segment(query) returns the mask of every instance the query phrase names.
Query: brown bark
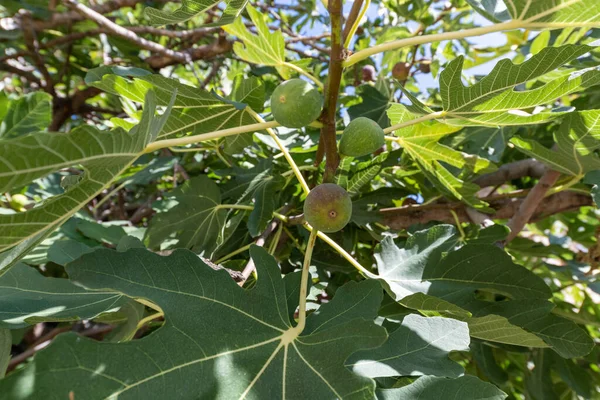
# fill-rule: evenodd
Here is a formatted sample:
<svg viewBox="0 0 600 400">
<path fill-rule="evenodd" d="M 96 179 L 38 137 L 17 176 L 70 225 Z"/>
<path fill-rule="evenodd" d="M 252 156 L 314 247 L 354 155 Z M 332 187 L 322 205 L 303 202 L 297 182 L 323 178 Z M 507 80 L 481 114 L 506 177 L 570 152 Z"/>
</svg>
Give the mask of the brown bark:
<svg viewBox="0 0 600 400">
<path fill-rule="evenodd" d="M 382 223 L 395 230 L 405 229 L 414 224 L 423 224 L 433 221 L 454 224 L 455 220 L 450 210 L 454 211 L 461 222 L 471 222 L 466 210 L 467 206 L 460 202 L 447 203 L 424 205 L 414 205 L 391 209 L 381 209 Z M 593 204 L 591 196 L 579 193 L 565 191 L 547 197 L 534 208 L 530 221 L 539 220 L 551 215 L 578 209 L 583 206 L 588 206 Z M 495 200 L 485 200 L 497 211 L 489 216 L 494 219 L 508 219 L 514 217 L 526 199 L 521 198 L 500 198 Z"/>
</svg>

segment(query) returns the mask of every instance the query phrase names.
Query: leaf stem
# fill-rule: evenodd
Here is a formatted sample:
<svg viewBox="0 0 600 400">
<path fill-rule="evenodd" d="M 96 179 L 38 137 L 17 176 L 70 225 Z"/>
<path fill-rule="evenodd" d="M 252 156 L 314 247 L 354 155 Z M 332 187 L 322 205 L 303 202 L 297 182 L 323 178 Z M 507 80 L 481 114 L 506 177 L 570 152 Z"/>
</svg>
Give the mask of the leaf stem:
<svg viewBox="0 0 600 400">
<path fill-rule="evenodd" d="M 324 233 L 319 231 L 317 234 L 317 236 L 331 247 L 337 252 L 359 271 L 363 276 L 368 276 L 371 274 L 363 266 L 348 253 L 332 239 Z M 302 225 L 312 233 L 313 229 L 309 224 L 306 223 Z"/>
<path fill-rule="evenodd" d="M 305 254 L 302 272 L 299 299 L 299 307 L 298 324 L 294 329 L 298 334 L 302 332 L 305 326 L 306 316 L 306 302 L 308 287 L 309 271 L 312 254 L 316 239 L 319 232 L 315 228 L 310 234 Z"/>
<path fill-rule="evenodd" d="M 445 110 L 424 115 L 418 118 L 403 122 L 389 127 L 384 129 L 384 133 L 388 134 L 400 129 L 413 125 L 423 122 L 439 118 L 443 118 L 446 114 Z"/>
<path fill-rule="evenodd" d="M 308 78 L 312 81 L 322 90 L 324 89 L 323 83 L 311 74 L 299 67 L 292 63 L 286 62 L 284 62 L 283 65 L 291 69 Z"/>
<path fill-rule="evenodd" d="M 286 160 L 292 169 L 302 188 L 306 195 L 311 191 L 310 190 L 299 169 L 295 162 L 288 151 L 278 137 L 271 127 L 265 128 L 267 132 L 276 143 L 286 159 Z M 250 113 L 255 119 L 261 123 L 256 125 L 269 124 L 257 113 L 251 109 L 247 107 L 246 111 Z M 274 126 L 280 126 L 278 124 Z"/>
<path fill-rule="evenodd" d="M 250 243 L 240 248 L 239 248 L 215 261 L 216 264 L 219 264 L 229 259 L 234 256 L 247 250 L 255 243 Z"/>
<path fill-rule="evenodd" d="M 348 48 L 351 41 L 362 19 L 366 13 L 370 5 L 371 0 L 365 0 L 365 3 L 363 7 L 363 0 L 354 0 L 352 8 L 345 24 L 343 32 L 344 48 Z"/>
<path fill-rule="evenodd" d="M 220 138 L 244 133 L 253 132 L 278 127 L 278 123 L 274 121 L 270 122 L 263 122 L 261 123 L 253 124 L 232 128 L 225 129 L 198 135 L 189 136 L 173 139 L 162 140 L 150 143 L 146 147 L 143 151 L 143 153 L 150 153 L 163 148 L 177 146 L 181 146 Z"/>
<path fill-rule="evenodd" d="M 451 32 L 418 36 L 398 40 L 385 43 L 362 50 L 355 53 L 342 63 L 344 67 L 348 67 L 357 63 L 373 55 L 380 53 L 398 49 L 404 47 L 417 45 L 447 40 L 460 39 L 468 37 L 484 35 L 484 34 L 526 27 L 527 23 L 517 20 L 496 24 L 489 26 L 468 29 Z"/>
</svg>

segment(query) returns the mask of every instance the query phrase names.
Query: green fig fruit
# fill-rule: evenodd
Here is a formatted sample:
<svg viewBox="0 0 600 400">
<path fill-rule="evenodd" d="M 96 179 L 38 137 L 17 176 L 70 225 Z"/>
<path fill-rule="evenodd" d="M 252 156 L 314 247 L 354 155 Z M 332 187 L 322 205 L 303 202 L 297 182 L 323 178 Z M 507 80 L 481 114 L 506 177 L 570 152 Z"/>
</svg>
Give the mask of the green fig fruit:
<svg viewBox="0 0 600 400">
<path fill-rule="evenodd" d="M 374 121 L 365 117 L 358 117 L 350 122 L 343 132 L 339 146 L 339 150 L 342 155 L 356 157 L 360 157 L 374 152 L 380 148 L 385 144 L 385 135 L 383 129 Z"/>
<path fill-rule="evenodd" d="M 345 227 L 350 220 L 352 213 L 352 202 L 348 193 L 343 188 L 338 185 L 330 183 L 326 183 L 317 186 L 308 194 L 304 203 L 304 216 L 306 221 L 314 228 L 320 231 L 328 233 L 336 232 Z"/>
<path fill-rule="evenodd" d="M 275 121 L 285 127 L 292 128 L 300 128 L 308 125 L 317 119 L 320 115 L 323 104 L 323 99 L 318 90 L 309 83 L 301 79 L 291 79 L 279 85 L 274 91 L 271 97 L 271 108 Z"/>
<path fill-rule="evenodd" d="M 26 210 L 25 206 L 30 202 L 28 198 L 25 195 L 21 194 L 15 194 L 11 196 L 10 205 L 11 208 L 17 211 L 24 211 Z"/>
</svg>

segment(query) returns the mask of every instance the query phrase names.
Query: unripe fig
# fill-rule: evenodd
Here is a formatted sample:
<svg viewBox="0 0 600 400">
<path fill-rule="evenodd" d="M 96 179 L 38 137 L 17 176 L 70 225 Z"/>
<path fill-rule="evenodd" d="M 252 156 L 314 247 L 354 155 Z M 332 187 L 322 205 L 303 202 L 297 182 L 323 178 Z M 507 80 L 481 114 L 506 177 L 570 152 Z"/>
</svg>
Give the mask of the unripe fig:
<svg viewBox="0 0 600 400">
<path fill-rule="evenodd" d="M 271 107 L 274 119 L 283 126 L 291 128 L 300 128 L 308 125 L 317 119 L 320 115 L 323 103 L 323 98 L 316 88 L 309 83 L 301 79 L 291 79 L 279 85 L 274 91 L 271 97 Z"/>
<path fill-rule="evenodd" d="M 330 183 L 326 183 L 316 186 L 307 196 L 304 205 L 304 216 L 306 221 L 314 228 L 320 231 L 328 233 L 337 232 L 346 226 L 350 219 L 352 214 L 352 203 L 349 195 L 343 188 L 338 185 Z"/>
<path fill-rule="evenodd" d="M 385 144 L 385 135 L 383 129 L 374 121 L 365 117 L 358 117 L 350 122 L 348 126 L 344 130 L 340 141 L 339 150 L 342 155 L 356 157 L 360 157 L 374 152 L 380 148 Z"/>
<path fill-rule="evenodd" d="M 408 63 L 402 62 L 398 62 L 400 63 L 395 64 L 392 71 L 392 74 L 394 78 L 400 81 L 405 81 L 409 77 L 411 65 Z"/>
<path fill-rule="evenodd" d="M 11 196 L 10 205 L 11 208 L 17 211 L 24 211 L 26 210 L 25 206 L 29 203 L 29 199 L 25 196 L 21 194 L 15 194 Z"/>
</svg>

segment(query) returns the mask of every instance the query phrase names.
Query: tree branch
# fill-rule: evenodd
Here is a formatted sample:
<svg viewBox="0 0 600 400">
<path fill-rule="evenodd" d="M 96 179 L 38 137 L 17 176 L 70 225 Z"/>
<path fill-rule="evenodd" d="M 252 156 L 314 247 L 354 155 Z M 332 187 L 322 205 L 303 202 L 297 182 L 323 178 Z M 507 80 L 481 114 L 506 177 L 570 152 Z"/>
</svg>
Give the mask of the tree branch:
<svg viewBox="0 0 600 400">
<path fill-rule="evenodd" d="M 339 156 L 337 150 L 336 125 L 336 117 L 337 103 L 343 70 L 342 63 L 344 58 L 341 34 L 342 27 L 341 16 L 341 0 L 330 0 L 328 4 L 328 10 L 330 15 L 331 25 L 331 45 L 329 71 L 329 77 L 325 93 L 324 107 L 321 116 L 321 121 L 323 124 L 321 131 L 320 146 L 323 145 L 326 158 L 326 163 L 323 181 L 330 182 L 333 178 L 339 164 Z"/>
<path fill-rule="evenodd" d="M 362 8 L 364 0 L 354 0 L 353 4 L 347 19 L 344 26 L 342 37 L 342 43 L 345 43 L 351 30 L 353 25 L 358 17 Z"/>
<path fill-rule="evenodd" d="M 452 203 L 437 203 L 425 205 L 413 205 L 396 208 L 381 209 L 379 214 L 383 217 L 381 223 L 395 230 L 405 229 L 415 224 L 423 224 L 433 221 L 451 224 L 455 224 L 455 220 L 450 210 L 456 213 L 460 222 L 472 222 L 467 212 L 467 206 L 458 202 Z M 574 192 L 564 191 L 549 196 L 542 202 L 538 202 L 532 211 L 531 216 L 528 220 L 533 221 L 540 220 L 548 216 L 576 209 L 594 204 L 589 195 Z M 496 210 L 495 214 L 489 216 L 493 219 L 506 219 L 515 218 L 526 199 L 520 198 L 510 198 L 504 197 L 493 199 L 482 199 L 489 202 L 490 206 Z"/>
<path fill-rule="evenodd" d="M 69 12 L 54 14 L 47 20 L 33 20 L 33 26 L 36 31 L 55 28 L 61 26 L 66 25 L 85 20 L 87 18 L 76 11 Z M 134 7 L 139 3 L 144 3 L 146 0 L 113 0 L 90 8 L 98 14 L 107 14 L 122 8 L 129 7 Z M 20 29 L 22 21 L 17 17 L 15 18 L 4 18 L 0 20 L 0 25 L 13 27 L 16 29 Z M 174 0 L 155 0 L 162 3 Z"/>
<path fill-rule="evenodd" d="M 167 48 L 159 44 L 140 37 L 134 32 L 116 24 L 96 11 L 74 0 L 64 0 L 64 2 L 68 7 L 73 9 L 106 29 L 113 34 L 134 43 L 140 47 L 160 54 L 166 57 L 174 59 L 180 62 L 187 62 L 191 61 L 189 54 L 178 52 Z"/>
<path fill-rule="evenodd" d="M 481 187 L 498 186 L 506 182 L 528 176 L 535 178 L 539 178 L 544 174 L 546 167 L 540 162 L 534 159 L 526 159 L 502 165 L 494 172 L 480 176 L 473 181 L 475 183 Z"/>
<path fill-rule="evenodd" d="M 548 200 L 543 200 L 547 192 L 557 181 L 561 173 L 553 170 L 547 170 L 520 205 L 518 210 L 511 218 L 507 225 L 511 231 L 506 239 L 505 243 L 507 243 L 514 239 L 529 221 L 531 217 L 541 205 L 546 203 Z"/>
<path fill-rule="evenodd" d="M 56 97 L 53 80 L 39 52 L 40 49 L 35 30 L 33 27 L 31 12 L 24 10 L 20 10 L 19 14 L 23 22 L 22 29 L 24 42 L 28 49 L 34 61 L 35 65 L 44 78 L 44 82 L 42 82 L 42 86 L 46 92 L 50 94 L 54 97 Z"/>
<path fill-rule="evenodd" d="M 211 44 L 205 45 L 190 49 L 185 53 L 189 58 L 188 62 L 190 61 L 211 59 L 219 55 L 230 52 L 232 48 L 232 42 L 228 41 L 224 35 L 220 35 L 218 39 Z M 151 68 L 157 70 L 170 65 L 178 64 L 181 62 L 179 59 L 165 55 L 156 55 L 149 57 L 145 60 Z"/>
</svg>

